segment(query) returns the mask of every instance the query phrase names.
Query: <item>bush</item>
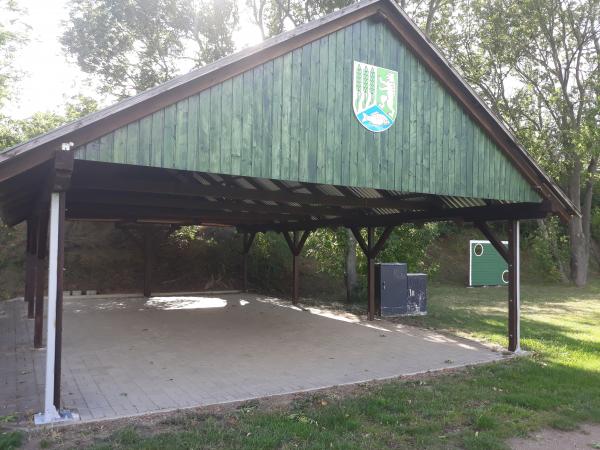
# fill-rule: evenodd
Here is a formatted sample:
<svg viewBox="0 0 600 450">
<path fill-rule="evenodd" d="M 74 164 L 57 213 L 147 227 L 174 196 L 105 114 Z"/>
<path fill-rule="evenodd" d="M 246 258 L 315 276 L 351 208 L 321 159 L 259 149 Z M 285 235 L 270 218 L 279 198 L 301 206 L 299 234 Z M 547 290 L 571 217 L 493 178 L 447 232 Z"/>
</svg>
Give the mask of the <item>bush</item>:
<svg viewBox="0 0 600 450">
<path fill-rule="evenodd" d="M 558 258 L 565 268 L 569 259 L 569 240 L 557 218 L 545 219 L 545 229 L 540 226 L 533 227 L 525 237 L 522 244 L 522 255 L 526 257 L 529 263 L 529 267 L 527 267 L 527 272 L 532 274 L 534 278 L 544 279 L 550 281 L 562 281 L 562 276 L 560 270 Z"/>
</svg>

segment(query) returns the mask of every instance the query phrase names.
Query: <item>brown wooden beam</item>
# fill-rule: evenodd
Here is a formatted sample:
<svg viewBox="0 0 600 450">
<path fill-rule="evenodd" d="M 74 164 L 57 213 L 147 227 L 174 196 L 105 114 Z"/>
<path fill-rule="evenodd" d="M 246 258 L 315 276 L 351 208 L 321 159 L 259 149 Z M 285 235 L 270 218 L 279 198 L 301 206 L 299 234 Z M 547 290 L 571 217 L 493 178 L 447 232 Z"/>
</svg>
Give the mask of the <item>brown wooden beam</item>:
<svg viewBox="0 0 600 450">
<path fill-rule="evenodd" d="M 375 303 L 375 289 L 374 285 L 375 281 L 374 277 L 375 275 L 374 267 L 375 259 L 383 248 L 394 228 L 393 226 L 387 226 L 377 240 L 375 238 L 375 227 L 367 227 L 367 240 L 366 243 L 358 227 L 351 227 L 351 230 L 364 253 L 367 258 L 367 273 L 368 295 L 368 312 L 367 314 L 368 320 L 373 320 L 376 313 L 377 307 Z"/>
<path fill-rule="evenodd" d="M 37 217 L 38 222 L 37 229 L 37 249 L 36 260 L 37 266 L 35 274 L 36 276 L 35 302 L 34 309 L 34 348 L 43 348 L 43 330 L 44 308 L 44 288 L 46 271 L 45 262 L 47 251 L 48 217 L 48 211 L 43 211 Z"/>
<path fill-rule="evenodd" d="M 369 250 L 367 254 L 367 268 L 368 272 L 367 276 L 368 294 L 368 310 L 367 317 L 369 321 L 373 321 L 375 316 L 375 280 L 374 257 L 372 250 L 374 245 L 374 228 L 370 226 L 367 230 L 367 246 Z"/>
<path fill-rule="evenodd" d="M 154 240 L 154 234 L 150 226 L 146 226 L 144 230 L 143 238 L 144 248 L 144 275 L 143 296 L 147 298 L 151 297 L 152 275 L 153 264 L 154 256 L 154 248 L 153 244 Z"/>
<path fill-rule="evenodd" d="M 93 204 L 131 206 L 162 207 L 189 209 L 198 209 L 208 211 L 221 211 L 226 210 L 234 212 L 250 212 L 268 214 L 287 214 L 300 218 L 304 217 L 330 215 L 334 216 L 354 211 L 325 206 L 291 206 L 283 204 L 273 205 L 267 205 L 260 203 L 249 203 L 241 201 L 222 200 L 212 201 L 197 197 L 131 193 L 124 192 L 117 195 L 112 192 L 88 190 L 71 190 L 69 194 L 69 205 L 89 205 Z"/>
<path fill-rule="evenodd" d="M 512 352 L 516 352 L 520 351 L 520 247 L 520 225 L 518 220 L 509 221 L 509 247 L 508 251 L 509 257 L 508 269 L 509 275 L 508 298 L 508 350 Z"/>
<path fill-rule="evenodd" d="M 298 230 L 309 228 L 333 228 L 343 226 L 350 228 L 355 227 L 378 227 L 392 225 L 400 225 L 405 223 L 426 222 L 446 221 L 459 219 L 467 222 L 493 220 L 524 219 L 533 219 L 546 217 L 550 212 L 548 205 L 541 203 L 516 203 L 476 207 L 439 209 L 430 211 L 414 211 L 395 214 L 377 215 L 366 215 L 362 217 L 350 219 L 342 217 L 333 219 L 312 220 L 274 224 L 267 224 L 247 227 L 256 231 L 275 231 L 280 232 Z"/>
<path fill-rule="evenodd" d="M 248 255 L 255 238 L 256 234 L 255 232 L 243 232 L 243 248 L 242 252 L 243 262 L 242 260 L 243 265 L 242 269 L 243 273 L 243 291 L 246 292 L 248 291 Z"/>
<path fill-rule="evenodd" d="M 482 233 L 486 238 L 493 246 L 496 250 L 507 263 L 510 264 L 510 257 L 507 249 L 500 239 L 498 239 L 493 232 L 485 222 L 481 221 L 477 221 L 473 223 Z"/>
<path fill-rule="evenodd" d="M 292 232 L 292 236 L 287 232 L 282 233 L 292 253 L 292 304 L 297 304 L 299 296 L 299 267 L 297 259 L 301 252 L 304 246 L 306 241 L 312 230 L 304 230 L 301 235 L 296 231 Z"/>
<path fill-rule="evenodd" d="M 116 221 L 123 220 L 146 220 L 161 219 L 164 221 L 171 219 L 175 222 L 182 221 L 196 223 L 226 223 L 232 225 L 254 224 L 263 223 L 267 218 L 264 214 L 242 213 L 233 213 L 199 210 L 191 210 L 172 208 L 137 207 L 121 205 L 115 205 L 103 208 L 93 205 L 88 205 L 79 204 L 70 206 L 67 211 L 67 218 L 73 220 L 96 219 L 112 219 Z M 267 217 L 269 220 L 285 220 L 286 215 L 272 215 Z"/>
<path fill-rule="evenodd" d="M 37 230 L 38 222 L 36 217 L 29 217 L 27 221 L 27 232 L 26 255 L 26 273 L 25 280 L 26 282 L 24 299 L 27 303 L 27 316 L 30 320 L 34 318 L 34 304 L 36 287 L 37 253 Z"/>
</svg>

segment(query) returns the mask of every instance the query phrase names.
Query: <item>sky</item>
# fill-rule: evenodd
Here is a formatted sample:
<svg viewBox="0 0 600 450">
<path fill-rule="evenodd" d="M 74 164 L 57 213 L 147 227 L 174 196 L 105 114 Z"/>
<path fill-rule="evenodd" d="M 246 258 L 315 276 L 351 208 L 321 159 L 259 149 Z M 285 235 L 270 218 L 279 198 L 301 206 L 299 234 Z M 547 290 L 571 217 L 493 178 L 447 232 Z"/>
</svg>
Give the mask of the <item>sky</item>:
<svg viewBox="0 0 600 450">
<path fill-rule="evenodd" d="M 28 12 L 25 21 L 30 28 L 29 36 L 30 40 L 17 57 L 14 66 L 25 74 L 17 87 L 16 98 L 6 106 L 4 113 L 12 118 L 26 118 L 38 111 L 50 111 L 63 112 L 65 103 L 73 95 L 80 93 L 97 97 L 95 89 L 88 81 L 88 76 L 82 72 L 74 62 L 69 62 L 62 50 L 58 40 L 63 30 L 63 23 L 68 17 L 67 0 L 19 0 L 18 4 Z M 240 26 L 234 36 L 238 49 L 260 42 L 261 36 L 258 27 L 250 23 L 244 0 L 240 0 Z M 100 98 L 101 106 L 107 106 L 111 102 Z"/>
</svg>

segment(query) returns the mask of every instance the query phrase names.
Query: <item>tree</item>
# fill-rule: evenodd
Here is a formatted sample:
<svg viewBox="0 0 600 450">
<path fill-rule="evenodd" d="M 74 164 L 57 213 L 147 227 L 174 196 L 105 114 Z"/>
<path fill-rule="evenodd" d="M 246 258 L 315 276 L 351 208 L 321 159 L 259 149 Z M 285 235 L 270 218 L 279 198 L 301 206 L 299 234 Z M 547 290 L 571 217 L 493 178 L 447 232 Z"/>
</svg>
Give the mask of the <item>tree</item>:
<svg viewBox="0 0 600 450">
<path fill-rule="evenodd" d="M 478 0 L 464 4 L 466 21 L 456 34 L 455 45 L 448 53 L 462 70 L 469 82 L 477 87 L 484 97 L 507 122 L 513 131 L 551 175 L 560 181 L 572 201 L 581 209 L 582 217 L 573 217 L 568 226 L 570 245 L 570 277 L 577 286 L 586 285 L 590 253 L 592 200 L 600 151 L 600 134 L 598 130 L 600 107 L 600 3 L 596 0 L 563 1 L 559 0 Z"/>
<path fill-rule="evenodd" d="M 26 119 L 11 119 L 7 117 L 0 118 L 0 149 L 8 148 L 19 143 L 24 142 L 64 124 L 84 116 L 98 109 L 98 105 L 96 100 L 80 95 L 71 98 L 67 103 L 63 114 L 52 112 L 38 112 Z"/>
<path fill-rule="evenodd" d="M 23 23 L 22 18 L 24 11 L 18 7 L 17 2 L 13 0 L 0 0 L 0 108 L 10 96 L 12 84 L 20 78 L 20 73 L 14 69 L 13 62 L 18 51 L 27 41 L 27 35 L 28 27 Z"/>
<path fill-rule="evenodd" d="M 233 0 L 71 0 L 67 27 L 60 40 L 66 53 L 74 57 L 82 70 L 98 78 L 101 93 L 114 95 L 119 98 L 124 98 L 169 80 L 183 70 L 198 67 L 227 55 L 234 50 L 232 33 L 238 23 L 237 5 Z"/>
</svg>

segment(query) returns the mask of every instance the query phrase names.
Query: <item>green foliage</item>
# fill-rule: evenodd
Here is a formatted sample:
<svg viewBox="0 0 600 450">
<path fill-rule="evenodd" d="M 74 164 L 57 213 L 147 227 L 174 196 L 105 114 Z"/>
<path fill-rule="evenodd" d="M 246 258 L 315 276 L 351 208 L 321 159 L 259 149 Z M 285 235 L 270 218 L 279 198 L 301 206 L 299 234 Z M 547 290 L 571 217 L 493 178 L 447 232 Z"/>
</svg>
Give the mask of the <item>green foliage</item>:
<svg viewBox="0 0 600 450">
<path fill-rule="evenodd" d="M 306 244 L 304 254 L 308 257 L 312 258 L 316 263 L 316 268 L 317 272 L 336 277 L 343 277 L 345 272 L 345 255 L 348 243 L 346 231 L 342 227 L 334 230 L 328 229 L 320 229 L 312 232 Z"/>
<path fill-rule="evenodd" d="M 591 233 L 593 238 L 597 240 L 600 239 L 600 207 L 597 207 L 592 210 L 591 227 Z"/>
<path fill-rule="evenodd" d="M 238 21 L 237 4 L 232 0 L 201 0 L 197 1 L 179 0 L 71 0 L 69 7 L 69 20 L 61 41 L 66 52 L 74 57 L 83 71 L 97 77 L 101 83 L 100 91 L 124 98 L 169 80 L 179 73 L 184 67 L 191 68 L 198 67 L 231 53 L 234 48 L 232 33 Z"/>
<path fill-rule="evenodd" d="M 22 74 L 15 70 L 13 63 L 16 55 L 22 46 L 27 42 L 28 28 L 22 21 L 23 11 L 15 0 L 0 0 L 0 109 L 6 100 L 10 98 L 13 90 L 12 85 L 20 79 Z"/>
<path fill-rule="evenodd" d="M 315 19 L 351 3 L 351 0 L 290 0 L 283 2 L 276 0 L 245 0 L 252 13 L 252 18 L 255 24 L 259 26 L 263 39 L 279 34 L 285 30 L 287 25 L 295 27 L 299 25 Z"/>
<path fill-rule="evenodd" d="M 289 291 L 291 266 L 291 254 L 286 242 L 281 235 L 273 233 L 258 233 L 256 237 L 249 255 L 249 262 L 248 277 L 252 285 L 265 292 L 270 293 L 280 293 Z"/>
<path fill-rule="evenodd" d="M 8 432 L 0 432 L 0 450 L 14 450 L 20 448 L 22 444 L 24 435 L 22 431 L 12 431 Z"/>
<path fill-rule="evenodd" d="M 26 119 L 11 119 L 7 117 L 0 117 L 0 151 L 4 149 L 29 140 L 39 135 L 43 134 L 68 122 L 75 120 L 96 110 L 98 107 L 97 101 L 85 96 L 79 95 L 72 98 L 65 106 L 65 110 L 63 114 L 51 112 L 38 112 Z"/>
<path fill-rule="evenodd" d="M 523 252 L 529 252 L 527 260 L 531 266 L 528 270 L 538 275 L 541 279 L 545 279 L 551 281 L 561 281 L 563 277 L 560 270 L 559 264 L 566 265 L 569 257 L 569 239 L 557 218 L 546 219 L 545 229 L 538 226 L 531 231 L 523 241 Z"/>
<path fill-rule="evenodd" d="M 386 245 L 378 257 L 378 261 L 383 262 L 407 262 L 409 272 L 423 272 L 433 276 L 438 269 L 437 262 L 428 260 L 427 255 L 429 247 L 432 243 L 439 235 L 437 224 L 427 224 L 422 226 L 404 225 L 395 228 Z"/>
<path fill-rule="evenodd" d="M 0 300 L 13 297 L 17 295 L 24 281 L 24 226 L 12 227 L 8 227 L 0 221 Z"/>
</svg>

